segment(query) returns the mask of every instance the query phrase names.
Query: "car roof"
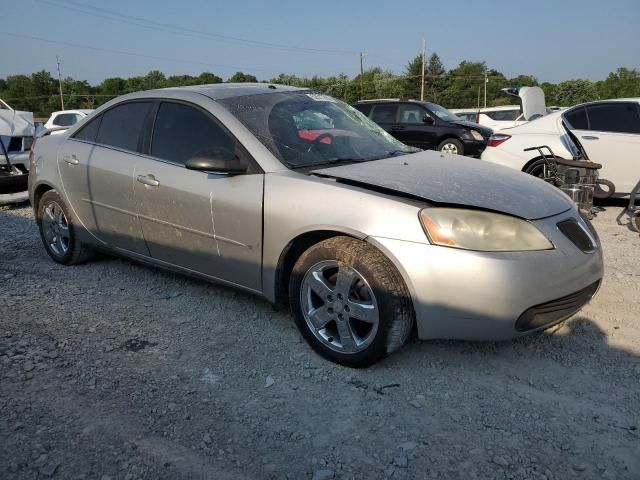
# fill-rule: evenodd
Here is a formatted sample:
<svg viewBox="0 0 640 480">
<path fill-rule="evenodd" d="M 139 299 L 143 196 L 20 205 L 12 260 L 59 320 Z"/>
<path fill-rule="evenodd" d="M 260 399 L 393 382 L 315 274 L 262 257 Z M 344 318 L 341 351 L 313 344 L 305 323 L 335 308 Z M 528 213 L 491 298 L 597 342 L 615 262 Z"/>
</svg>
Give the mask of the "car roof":
<svg viewBox="0 0 640 480">
<path fill-rule="evenodd" d="M 83 113 L 88 114 L 94 111 L 91 109 L 68 109 L 70 110 L 55 111 L 51 113 L 51 116 L 60 114 L 71 113 Z"/>
<path fill-rule="evenodd" d="M 158 93 L 165 91 L 189 91 L 207 96 L 213 100 L 218 100 L 243 96 L 261 94 L 309 90 L 310 89 L 267 83 L 221 83 L 219 84 L 212 84 L 177 87 L 147 91 L 145 93 L 153 92 Z"/>
</svg>

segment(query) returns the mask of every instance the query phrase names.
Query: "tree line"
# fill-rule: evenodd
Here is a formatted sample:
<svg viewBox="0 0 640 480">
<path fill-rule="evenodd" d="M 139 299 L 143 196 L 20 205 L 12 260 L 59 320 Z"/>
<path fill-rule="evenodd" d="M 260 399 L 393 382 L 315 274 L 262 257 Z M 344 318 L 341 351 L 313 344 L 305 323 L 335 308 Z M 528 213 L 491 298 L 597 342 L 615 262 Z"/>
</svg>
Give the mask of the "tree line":
<svg viewBox="0 0 640 480">
<path fill-rule="evenodd" d="M 488 68 L 485 62 L 462 61 L 458 66 L 447 71 L 438 55 L 434 52 L 424 64 L 425 99 L 442 105 L 448 108 L 473 108 L 484 106 L 484 87 L 486 78 L 486 94 L 488 106 L 513 104 L 515 100 L 499 91 L 504 87 L 539 86 L 544 89 L 547 105 L 567 106 L 599 99 L 627 97 L 640 97 L 640 71 L 622 67 L 609 74 L 606 79 L 595 82 L 583 79 L 566 80 L 559 83 L 539 82 L 534 75 L 519 75 L 510 79 L 497 70 Z M 373 67 L 352 78 L 344 74 L 326 77 L 301 77 L 282 73 L 277 77 L 261 81 L 316 89 L 350 103 L 361 99 L 384 98 L 420 98 L 422 70 L 422 56 L 417 54 L 406 66 L 401 75 L 378 67 Z M 165 76 L 161 71 L 153 70 L 145 75 L 126 78 L 117 77 L 107 78 L 97 85 L 67 77 L 62 80 L 64 104 L 66 109 L 81 108 L 95 108 L 116 96 L 136 91 L 161 88 L 205 84 L 222 83 L 224 78 L 206 71 L 197 76 L 185 75 Z M 59 87 L 57 79 L 48 72 L 43 70 L 29 75 L 14 75 L 0 78 L 0 96 L 15 109 L 33 111 L 36 117 L 46 117 L 53 111 L 60 109 Z M 256 76 L 242 72 L 236 72 L 226 82 L 259 82 Z"/>
</svg>

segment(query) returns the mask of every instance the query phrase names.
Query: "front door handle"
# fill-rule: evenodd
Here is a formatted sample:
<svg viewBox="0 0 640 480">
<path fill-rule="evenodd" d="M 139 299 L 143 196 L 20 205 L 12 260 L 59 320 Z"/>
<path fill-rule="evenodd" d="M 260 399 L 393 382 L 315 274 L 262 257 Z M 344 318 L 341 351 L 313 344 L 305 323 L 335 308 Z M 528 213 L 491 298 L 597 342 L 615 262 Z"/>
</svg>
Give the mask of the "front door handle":
<svg viewBox="0 0 640 480">
<path fill-rule="evenodd" d="M 79 163 L 79 162 L 78 158 L 74 155 L 69 155 L 71 156 L 67 156 L 63 157 L 63 161 L 71 165 L 78 165 Z"/>
<path fill-rule="evenodd" d="M 160 183 L 157 179 L 156 181 L 155 177 L 151 174 L 147 175 L 138 175 L 137 177 L 137 181 L 145 185 L 150 186 L 156 187 L 160 185 Z"/>
<path fill-rule="evenodd" d="M 399 125 L 393 125 L 391 128 L 392 131 L 397 131 L 406 129 L 404 128 L 406 127 Z"/>
<path fill-rule="evenodd" d="M 585 140 L 598 140 L 599 138 L 600 137 L 590 135 L 587 135 L 580 137 Z"/>
</svg>

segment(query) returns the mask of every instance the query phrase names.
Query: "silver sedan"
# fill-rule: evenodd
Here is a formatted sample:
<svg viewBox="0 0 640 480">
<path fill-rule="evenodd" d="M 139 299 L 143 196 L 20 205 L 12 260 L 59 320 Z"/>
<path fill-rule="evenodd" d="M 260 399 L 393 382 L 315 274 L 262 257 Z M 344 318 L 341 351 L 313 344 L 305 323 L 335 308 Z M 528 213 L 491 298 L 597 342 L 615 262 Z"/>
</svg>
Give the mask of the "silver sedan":
<svg viewBox="0 0 640 480">
<path fill-rule="evenodd" d="M 604 271 L 598 236 L 565 195 L 540 180 L 512 170 L 453 155 L 416 150 L 400 143 L 347 104 L 313 91 L 269 84 L 221 84 L 149 91 L 122 96 L 106 104 L 63 134 L 38 138 L 31 156 L 30 196 L 46 251 L 56 262 L 69 265 L 88 260 L 95 250 L 103 249 L 129 258 L 239 288 L 289 306 L 302 335 L 317 352 L 333 361 L 356 367 L 367 366 L 401 347 L 413 333 L 422 339 L 442 338 L 484 340 L 506 339 L 547 328 L 576 313 L 596 293 Z"/>
</svg>

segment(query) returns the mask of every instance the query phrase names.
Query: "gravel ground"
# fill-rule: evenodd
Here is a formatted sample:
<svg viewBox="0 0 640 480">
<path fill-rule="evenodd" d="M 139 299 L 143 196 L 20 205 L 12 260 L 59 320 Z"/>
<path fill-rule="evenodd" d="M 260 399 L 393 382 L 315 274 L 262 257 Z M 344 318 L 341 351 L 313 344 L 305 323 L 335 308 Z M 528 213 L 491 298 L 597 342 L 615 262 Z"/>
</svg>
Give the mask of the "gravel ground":
<svg viewBox="0 0 640 480">
<path fill-rule="evenodd" d="M 640 335 L 637 324 L 640 307 L 639 235 L 615 222 L 622 206 L 610 206 L 594 220 L 603 240 L 607 265 L 605 282 L 598 296 L 579 314 L 554 331 L 508 342 L 486 343 L 440 341 L 416 342 L 368 370 L 352 370 L 323 361 L 303 343 L 290 316 L 258 298 L 106 256 L 83 266 L 62 267 L 49 260 L 40 242 L 29 206 L 0 207 L 0 478 L 127 479 L 205 478 L 210 479 L 327 479 L 430 478 L 565 479 L 569 478 L 634 479 L 640 478 Z"/>
</svg>

